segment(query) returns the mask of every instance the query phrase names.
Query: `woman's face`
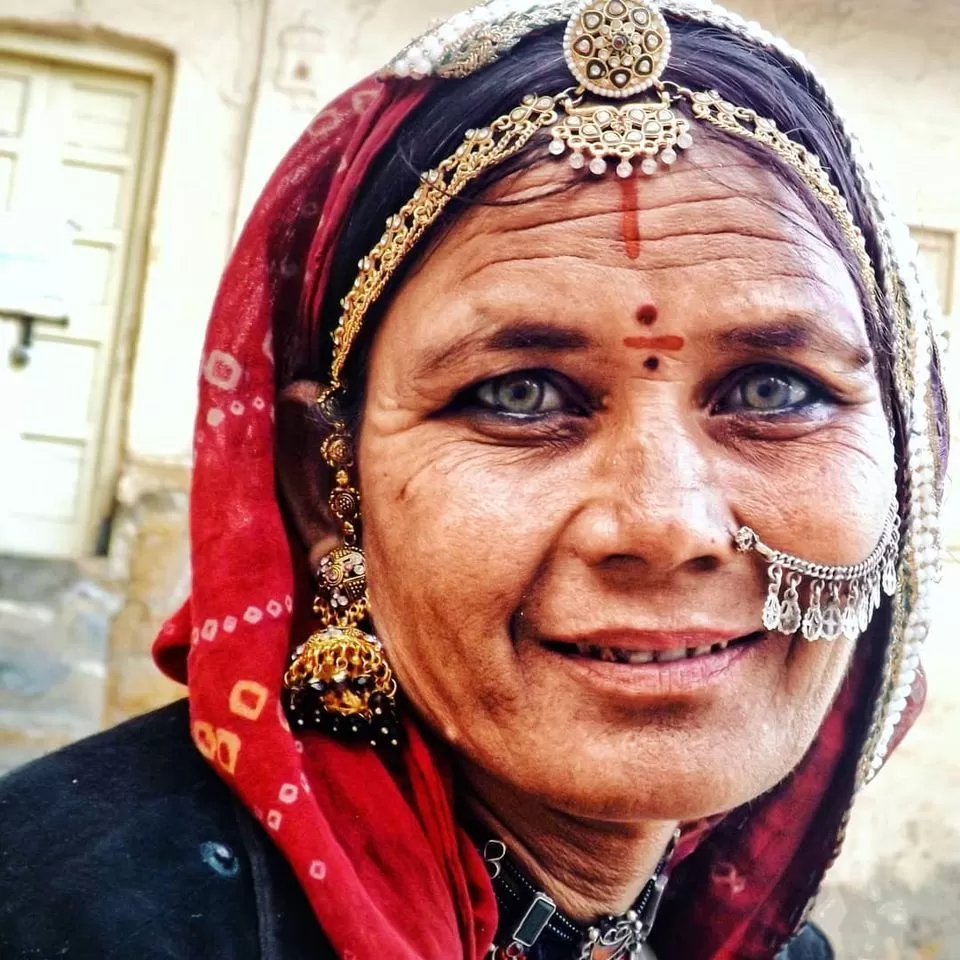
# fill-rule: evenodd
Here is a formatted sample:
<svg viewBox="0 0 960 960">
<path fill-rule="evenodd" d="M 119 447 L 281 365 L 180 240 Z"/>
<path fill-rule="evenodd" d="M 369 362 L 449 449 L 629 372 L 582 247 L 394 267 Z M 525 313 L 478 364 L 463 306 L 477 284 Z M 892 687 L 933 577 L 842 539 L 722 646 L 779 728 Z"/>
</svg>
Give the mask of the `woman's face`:
<svg viewBox="0 0 960 960">
<path fill-rule="evenodd" d="M 645 818 L 687 820 L 732 808 L 774 785 L 798 762 L 815 735 L 850 659 L 851 646 L 758 633 L 767 577 L 756 556 L 736 553 L 731 533 L 746 523 L 775 548 L 828 564 L 858 563 L 877 543 L 893 489 L 893 454 L 861 308 L 844 263 L 796 197 L 775 176 L 726 145 L 701 146 L 696 162 L 637 182 L 607 177 L 552 197 L 542 196 L 564 169 L 547 161 L 505 184 L 500 195 L 528 203 L 470 208 L 398 291 L 375 338 L 358 449 L 373 619 L 403 688 L 416 709 L 457 752 L 468 776 L 497 781 L 570 814 L 614 820 Z"/>
</svg>

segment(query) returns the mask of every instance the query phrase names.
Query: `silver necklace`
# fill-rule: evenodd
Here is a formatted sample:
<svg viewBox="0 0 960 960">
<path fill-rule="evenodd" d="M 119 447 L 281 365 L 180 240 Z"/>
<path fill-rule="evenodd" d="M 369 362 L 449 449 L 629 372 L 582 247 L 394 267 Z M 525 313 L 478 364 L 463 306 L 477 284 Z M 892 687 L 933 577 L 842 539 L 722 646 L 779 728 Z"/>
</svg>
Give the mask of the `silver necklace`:
<svg viewBox="0 0 960 960">
<path fill-rule="evenodd" d="M 578 924 L 564 915 L 551 897 L 536 888 L 508 858 L 506 845 L 500 840 L 487 840 L 483 854 L 486 866 L 492 880 L 501 916 L 501 928 L 506 924 L 506 941 L 492 946 L 490 952 L 491 960 L 521 960 L 534 945 L 553 946 L 558 950 L 570 949 L 569 960 L 652 960 L 657 959 L 648 942 L 667 883 L 666 869 L 681 832 L 677 829 L 654 872 L 630 910 L 619 916 L 610 916 L 589 926 Z"/>
</svg>

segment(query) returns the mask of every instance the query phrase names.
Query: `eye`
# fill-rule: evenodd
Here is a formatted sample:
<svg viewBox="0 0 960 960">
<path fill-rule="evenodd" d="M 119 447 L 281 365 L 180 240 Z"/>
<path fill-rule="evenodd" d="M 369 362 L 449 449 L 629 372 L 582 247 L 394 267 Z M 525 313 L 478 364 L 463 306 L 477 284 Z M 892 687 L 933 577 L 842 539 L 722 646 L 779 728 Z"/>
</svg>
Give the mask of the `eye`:
<svg viewBox="0 0 960 960">
<path fill-rule="evenodd" d="M 538 416 L 564 409 L 567 404 L 559 389 L 547 376 L 534 372 L 522 372 L 492 379 L 484 382 L 474 389 L 473 394 L 480 405 L 493 411 L 519 417 L 530 416 Z"/>
<path fill-rule="evenodd" d="M 767 367 L 750 370 L 740 377 L 714 407 L 714 413 L 750 412 L 768 414 L 803 408 L 823 399 L 823 394 L 808 379 L 782 368 Z"/>
</svg>

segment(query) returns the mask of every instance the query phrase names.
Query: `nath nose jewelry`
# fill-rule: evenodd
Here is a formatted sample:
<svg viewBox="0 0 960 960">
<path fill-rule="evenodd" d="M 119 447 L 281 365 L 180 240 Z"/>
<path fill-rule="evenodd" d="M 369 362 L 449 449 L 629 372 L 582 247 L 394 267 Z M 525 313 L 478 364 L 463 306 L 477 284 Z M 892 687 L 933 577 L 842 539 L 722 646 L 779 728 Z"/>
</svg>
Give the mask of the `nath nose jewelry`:
<svg viewBox="0 0 960 960">
<path fill-rule="evenodd" d="M 832 641 L 841 636 L 853 641 L 866 630 L 880 603 L 882 592 L 892 597 L 896 590 L 900 524 L 898 503 L 894 500 L 890 505 L 880 539 L 867 559 L 856 565 L 842 566 L 817 564 L 774 549 L 763 543 L 752 528 L 743 525 L 733 536 L 739 552 L 755 552 L 768 561 L 768 594 L 763 607 L 762 620 L 764 629 L 790 635 L 800 632 L 809 642 L 821 639 Z M 806 607 L 801 607 L 800 588 L 806 593 Z"/>
</svg>

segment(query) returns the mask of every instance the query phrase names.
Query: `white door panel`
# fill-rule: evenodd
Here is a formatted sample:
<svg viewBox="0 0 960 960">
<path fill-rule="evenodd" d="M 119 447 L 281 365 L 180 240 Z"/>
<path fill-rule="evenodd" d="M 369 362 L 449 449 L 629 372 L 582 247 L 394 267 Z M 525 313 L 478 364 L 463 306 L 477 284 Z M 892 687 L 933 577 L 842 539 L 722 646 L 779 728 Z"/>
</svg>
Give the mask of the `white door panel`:
<svg viewBox="0 0 960 960">
<path fill-rule="evenodd" d="M 10 349 L 21 335 L 21 325 L 8 318 L 0 318 L 0 552 L 71 556 L 81 551 L 90 526 L 89 508 L 94 483 L 138 185 L 150 88 L 148 79 L 50 64 L 0 55 L 0 209 L 72 227 L 72 243 L 64 277 L 69 317 L 65 327 L 34 323 L 28 365 L 16 369 L 9 361 Z"/>
</svg>

